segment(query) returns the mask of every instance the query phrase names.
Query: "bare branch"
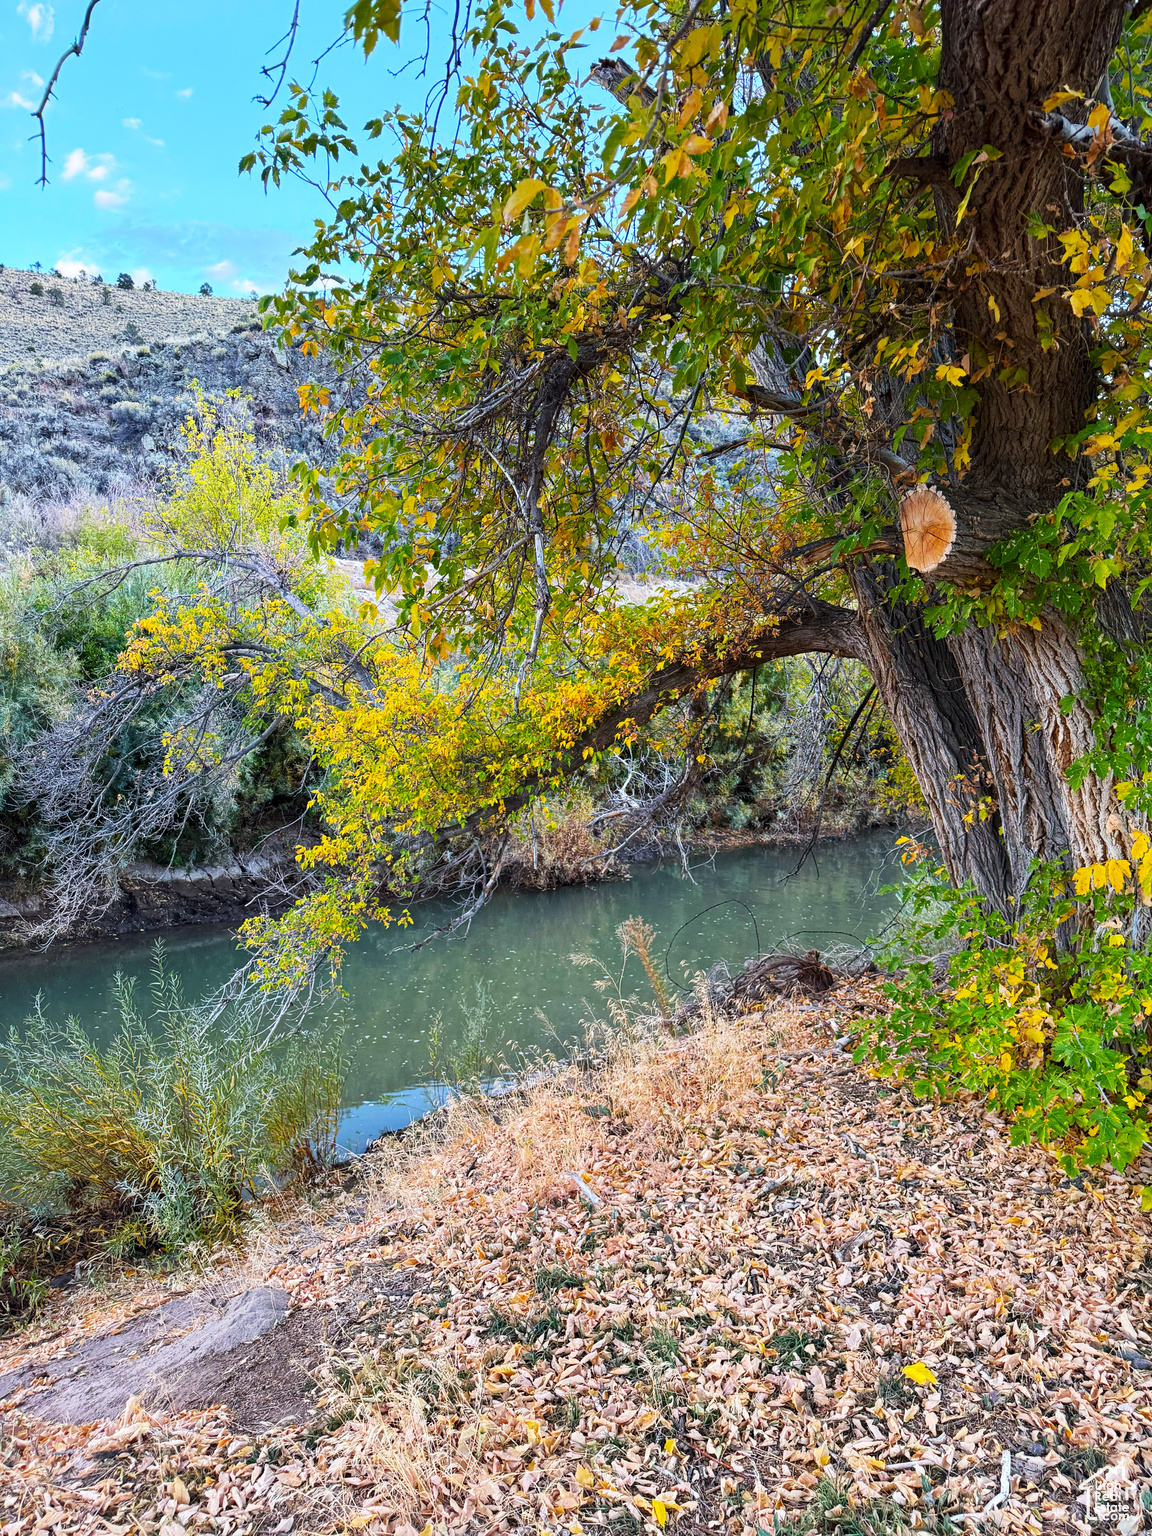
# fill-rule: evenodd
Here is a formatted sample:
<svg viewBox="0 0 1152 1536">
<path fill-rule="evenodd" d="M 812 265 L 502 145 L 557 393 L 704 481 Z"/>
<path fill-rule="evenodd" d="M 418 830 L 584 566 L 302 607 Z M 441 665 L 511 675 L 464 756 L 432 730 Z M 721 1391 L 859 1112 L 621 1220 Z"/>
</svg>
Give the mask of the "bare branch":
<svg viewBox="0 0 1152 1536">
<path fill-rule="evenodd" d="M 296 40 L 299 24 L 300 0 L 295 0 L 292 17 L 288 28 L 284 35 L 268 49 L 268 53 L 282 44 L 286 45 L 282 57 L 274 63 L 262 67 L 261 75 L 271 82 L 275 75 L 275 82 L 270 92 L 265 96 L 257 95 L 253 98 L 256 103 L 267 108 L 271 107 L 284 83 L 288 66 Z"/>
<path fill-rule="evenodd" d="M 44 188 L 48 185 L 47 168 L 48 163 L 44 114 L 53 96 L 54 88 L 64 63 L 71 57 L 80 55 L 85 43 L 92 14 L 99 0 L 89 0 L 80 31 L 73 43 L 59 58 L 46 85 L 39 104 L 31 114 L 37 122 L 41 153 L 41 173 L 36 184 Z M 32 137 L 38 137 L 35 132 Z"/>
</svg>

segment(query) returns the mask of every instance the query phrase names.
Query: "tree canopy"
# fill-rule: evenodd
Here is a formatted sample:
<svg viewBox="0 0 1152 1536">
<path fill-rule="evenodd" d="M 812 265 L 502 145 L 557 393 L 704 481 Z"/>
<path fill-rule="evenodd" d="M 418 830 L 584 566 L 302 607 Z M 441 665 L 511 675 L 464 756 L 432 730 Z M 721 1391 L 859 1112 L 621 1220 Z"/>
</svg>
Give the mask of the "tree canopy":
<svg viewBox="0 0 1152 1536">
<path fill-rule="evenodd" d="M 246 162 L 271 182 L 323 166 L 333 207 L 287 291 L 267 307 L 293 344 L 333 360 L 342 382 L 303 393 L 340 446 L 335 473 L 299 468 L 315 545 L 378 535 L 375 584 L 400 604 L 386 664 L 406 669 L 395 689 L 368 688 L 320 727 L 361 849 L 368 824 L 436 837 L 559 779 L 680 693 L 762 657 L 819 648 L 866 661 L 919 777 L 950 869 L 1001 902 L 1020 894 L 1035 856 L 1085 865 L 1125 857 L 1135 803 L 1112 790 L 1145 770 L 1142 605 L 1147 555 L 1148 216 L 1142 199 L 1150 18 L 1132 7 L 1054 3 L 1004 12 L 961 0 L 942 6 L 622 6 L 611 24 L 564 32 L 552 14 L 499 2 L 482 8 L 456 50 L 467 62 L 451 112 L 383 115 L 364 130 L 381 157 L 364 158 L 330 94 L 301 88 Z M 639 527 L 679 589 L 640 608 L 613 598 L 622 542 Z M 917 487 L 945 520 L 941 541 L 904 548 Z M 349 19 L 367 48 L 396 22 L 390 7 L 356 6 Z M 706 414 L 721 440 L 701 453 L 692 429 Z M 380 737 L 407 744 L 382 781 Z M 437 773 L 411 745 L 434 741 Z"/>
<path fill-rule="evenodd" d="M 326 880 L 278 923 L 253 927 L 273 975 L 302 966 L 447 870 L 480 901 L 498 878 L 504 825 L 513 811 L 631 739 L 668 705 L 772 658 L 808 651 L 854 658 L 866 666 L 922 788 L 948 873 L 1028 956 L 1021 983 L 1004 973 L 1016 1043 L 980 1049 L 1002 1076 L 1028 1064 L 1021 1029 L 1041 1033 L 1045 1063 L 1058 1063 L 1060 1029 L 1021 1021 L 1021 987 L 1052 1022 L 1073 996 L 1090 996 L 1103 1042 L 1118 998 L 1114 958 L 1062 976 L 1060 999 L 1044 979 L 1052 954 L 1100 951 L 1101 922 L 1124 943 L 1144 944 L 1152 892 L 1149 840 L 1149 388 L 1151 13 L 1143 0 L 828 4 L 818 0 L 621 4 L 613 18 L 567 32 L 551 4 L 490 0 L 451 41 L 447 88 L 423 115 L 394 111 L 350 132 L 330 91 L 299 86 L 243 164 L 273 185 L 289 174 L 318 179 L 332 207 L 284 293 L 264 305 L 290 345 L 328 359 L 336 380 L 301 391 L 336 447 L 335 468 L 299 465 L 300 520 L 317 552 L 372 539 L 376 604 L 310 606 L 285 577 L 270 580 L 259 643 L 225 595 L 154 614 L 124 660 L 140 675 L 240 666 L 255 706 L 291 716 L 327 772 L 321 799 L 328 835 L 303 858 Z M 400 25 L 394 1 L 361 0 L 347 24 L 367 53 Z M 622 568 L 639 537 L 660 573 L 647 601 L 627 600 Z M 1127 980 L 1128 1030 L 1143 1029 L 1139 988 Z"/>
</svg>

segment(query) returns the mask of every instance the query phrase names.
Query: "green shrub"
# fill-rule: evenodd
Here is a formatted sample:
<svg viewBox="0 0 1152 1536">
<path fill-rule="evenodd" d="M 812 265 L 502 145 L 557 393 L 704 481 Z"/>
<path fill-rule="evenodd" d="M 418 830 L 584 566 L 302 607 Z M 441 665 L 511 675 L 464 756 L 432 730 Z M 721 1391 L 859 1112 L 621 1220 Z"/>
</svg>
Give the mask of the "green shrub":
<svg viewBox="0 0 1152 1536">
<path fill-rule="evenodd" d="M 48 1292 L 48 1286 L 38 1273 L 39 1245 L 23 1233 L 18 1225 L 14 1224 L 0 1233 L 0 1325 L 36 1311 Z"/>
<path fill-rule="evenodd" d="M 108 1216 L 103 1246 L 116 1254 L 143 1249 L 177 1250 L 236 1237 L 249 1203 L 294 1179 L 310 1177 L 325 1166 L 332 1152 L 343 1073 L 338 1028 L 308 1029 L 302 1020 L 278 1039 L 258 995 L 243 994 L 232 1002 L 187 1003 L 163 967 L 163 948 L 158 945 L 148 1015 L 137 1009 L 133 985 L 118 977 L 116 996 L 121 1025 L 110 1045 L 102 1049 L 72 1020 L 56 1026 L 38 1012 L 0 1044 L 0 1215 L 27 1221 L 55 1212 L 90 1222 L 95 1211 Z"/>
<path fill-rule="evenodd" d="M 882 1074 L 908 1081 L 916 1095 L 964 1090 L 985 1096 L 1010 1123 L 1013 1144 L 1032 1141 L 1056 1149 L 1067 1172 L 1109 1161 L 1118 1171 L 1134 1161 L 1152 1137 L 1148 1102 L 1152 1087 L 1152 956 L 1142 944 L 1145 904 L 1152 893 L 1152 855 L 1146 834 L 1134 835 L 1131 860 L 1117 859 L 1069 874 L 1056 866 L 1037 867 L 1014 915 L 986 908 L 972 888 L 955 890 L 940 871 L 913 881 L 908 889 L 913 922 L 901 938 L 902 955 L 888 953 L 888 964 L 901 964 L 906 956 L 952 950 L 946 985 L 938 984 L 932 961 L 914 960 L 886 989 L 894 1005 L 889 1015 L 873 1020 L 862 1033 L 855 1059 L 870 1058 Z"/>
</svg>

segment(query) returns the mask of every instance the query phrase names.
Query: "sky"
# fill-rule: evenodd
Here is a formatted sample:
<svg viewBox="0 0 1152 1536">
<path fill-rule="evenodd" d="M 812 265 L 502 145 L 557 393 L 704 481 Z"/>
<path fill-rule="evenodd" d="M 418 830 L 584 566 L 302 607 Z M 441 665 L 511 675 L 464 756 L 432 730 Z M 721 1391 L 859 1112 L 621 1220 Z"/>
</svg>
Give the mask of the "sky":
<svg viewBox="0 0 1152 1536">
<path fill-rule="evenodd" d="M 80 269 L 114 279 L 121 270 L 164 289 L 191 292 L 207 281 L 218 295 L 272 292 L 284 282 L 293 250 L 306 242 L 323 206 L 315 192 L 295 184 L 265 193 L 257 176 L 239 176 L 235 167 L 271 114 L 252 99 L 266 85 L 259 75 L 291 18 L 293 0 L 199 0 L 192 6 L 161 0 L 99 0 L 82 55 L 65 62 L 47 118 L 50 186 L 38 188 L 39 144 L 28 139 L 35 126 L 29 114 L 57 60 L 75 37 L 84 13 L 83 0 L 0 0 L 0 265 L 27 268 L 37 261 L 70 277 Z M 412 72 L 396 75 L 405 56 L 383 40 L 369 65 L 351 46 L 339 49 L 324 62 L 320 79 L 335 88 L 351 129 L 399 103 L 414 110 L 428 89 Z M 293 73 L 311 75 L 310 61 L 338 35 L 347 0 L 302 0 L 300 34 L 293 57 Z M 423 40 L 410 26 L 409 54 Z"/>
</svg>

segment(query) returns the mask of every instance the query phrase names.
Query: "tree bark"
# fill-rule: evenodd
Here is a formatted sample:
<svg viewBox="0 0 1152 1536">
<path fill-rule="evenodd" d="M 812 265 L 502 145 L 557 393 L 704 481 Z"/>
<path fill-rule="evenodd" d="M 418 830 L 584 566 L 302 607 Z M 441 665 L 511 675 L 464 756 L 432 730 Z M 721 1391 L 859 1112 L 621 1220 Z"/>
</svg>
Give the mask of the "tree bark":
<svg viewBox="0 0 1152 1536">
<path fill-rule="evenodd" d="M 948 874 L 958 885 L 970 880 L 989 901 L 1007 911 L 1016 896 L 1013 873 L 1002 839 L 985 743 L 952 650 L 930 632 L 921 610 L 895 599 L 896 572 L 891 562 L 867 562 L 854 569 L 853 583 L 868 644 L 867 664 L 925 798 Z M 983 816 L 981 801 L 994 800 Z"/>
<path fill-rule="evenodd" d="M 1070 848 L 1066 803 L 1067 780 L 1055 770 L 1045 744 L 1035 727 L 1041 712 L 1021 658 L 988 627 L 970 623 L 948 641 L 981 734 L 987 766 L 994 786 L 1003 845 L 1010 872 L 1010 888 L 1014 897 L 1024 892 L 1034 859 L 1068 862 Z"/>
</svg>

